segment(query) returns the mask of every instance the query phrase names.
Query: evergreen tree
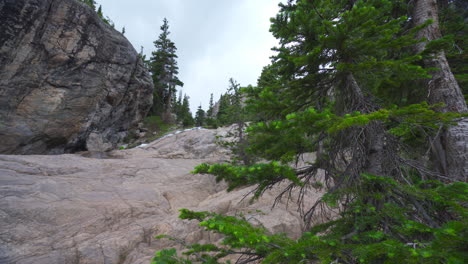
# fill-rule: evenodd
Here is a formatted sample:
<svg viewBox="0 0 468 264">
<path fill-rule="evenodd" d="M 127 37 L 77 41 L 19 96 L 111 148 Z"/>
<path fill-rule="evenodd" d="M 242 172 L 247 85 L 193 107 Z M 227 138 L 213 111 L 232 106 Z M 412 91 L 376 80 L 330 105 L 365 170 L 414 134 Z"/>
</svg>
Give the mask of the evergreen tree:
<svg viewBox="0 0 468 264">
<path fill-rule="evenodd" d="M 174 106 L 174 108 L 173 110 L 176 115 L 177 122 L 180 123 L 182 122 L 183 118 L 183 111 L 182 104 L 184 96 L 183 95 L 181 89 L 179 92 L 178 98 Z"/>
<path fill-rule="evenodd" d="M 243 89 L 246 99 L 246 111 L 251 115 L 249 116 L 251 121 L 262 121 L 278 119 L 284 116 L 287 112 L 282 112 L 283 109 L 287 109 L 289 103 L 285 99 L 277 96 L 281 93 L 282 85 L 277 68 L 273 65 L 269 65 L 264 67 L 259 78 L 258 78 L 256 87 L 250 86 Z M 270 100 L 264 100 L 267 95 Z M 257 111 L 260 107 L 261 111 Z"/>
<path fill-rule="evenodd" d="M 209 107 L 207 111 L 207 117 L 210 118 L 212 117 L 214 108 L 213 95 L 213 93 L 211 93 L 210 96 Z"/>
<path fill-rule="evenodd" d="M 229 86 L 227 92 L 221 95 L 218 103 L 219 107 L 218 112 L 216 117 L 218 125 L 224 126 L 229 125 L 240 122 L 245 122 L 243 106 L 242 101 L 242 94 L 240 85 L 231 77 L 229 81 Z"/>
<path fill-rule="evenodd" d="M 206 115 L 204 110 L 203 110 L 201 105 L 200 105 L 197 110 L 195 118 L 195 125 L 198 127 L 204 126 L 206 122 Z"/>
<path fill-rule="evenodd" d="M 414 6 L 413 19 L 415 26 L 421 26 L 431 20 L 431 24 L 419 31 L 417 37 L 423 40 L 416 45 L 416 51 L 421 54 L 425 55 L 423 60 L 425 67 L 437 69 L 430 72 L 432 77 L 426 81 L 426 87 L 428 95 L 428 101 L 433 104 L 440 103 L 444 103 L 444 106 L 438 108 L 438 111 L 447 112 L 468 113 L 468 107 L 459 85 L 453 74 L 446 58 L 445 51 L 436 45 L 432 45 L 427 41 L 432 41 L 437 44 L 442 41 L 442 35 L 439 24 L 438 7 L 433 0 L 416 0 Z M 459 124 L 441 132 L 433 141 L 433 160 L 439 172 L 452 178 L 468 181 L 468 155 L 466 145 L 468 141 L 468 118 L 459 120 Z"/>
<path fill-rule="evenodd" d="M 150 70 L 155 88 L 153 96 L 153 106 L 150 112 L 154 115 L 161 115 L 166 122 L 173 122 L 172 117 L 173 109 L 172 105 L 177 86 L 183 86 L 183 83 L 177 78 L 178 71 L 176 50 L 177 50 L 176 46 L 169 38 L 169 27 L 167 19 L 164 19 L 161 28 L 161 33 L 158 39 L 154 43 L 157 51 L 152 52 L 152 56 L 150 59 Z"/>
<path fill-rule="evenodd" d="M 240 123 L 245 121 L 243 117 L 243 112 L 242 97 L 240 84 L 236 82 L 233 78 L 229 78 L 229 86 L 228 91 L 230 102 L 230 106 L 228 112 L 230 116 L 230 122 L 235 123 Z"/>
<path fill-rule="evenodd" d="M 182 123 L 182 124 L 184 127 L 188 127 L 193 126 L 195 122 L 194 121 L 192 114 L 190 110 L 189 101 L 189 97 L 186 95 L 184 95 L 184 96 L 181 108 L 182 118 L 181 117 Z"/>
<path fill-rule="evenodd" d="M 252 124 L 247 129 L 248 153 L 255 155 L 266 162 L 253 164 L 200 164 L 193 173 L 213 174 L 218 181 L 224 180 L 229 184 L 228 191 L 245 185 L 255 185 L 254 199 L 280 183 L 288 182 L 288 186 L 277 199 L 297 192 L 300 211 L 303 217 L 305 231 L 301 238 L 293 240 L 282 234 L 269 234 L 265 228 L 251 225 L 246 218 L 220 215 L 213 213 L 181 210 L 180 218 L 196 220 L 206 229 L 224 235 L 223 245 L 190 245 L 184 257 L 178 257 L 175 250 L 162 250 L 155 258 L 156 263 L 191 263 L 195 261 L 207 263 L 220 263 L 226 255 L 241 254 L 240 263 L 385 263 L 464 263 L 468 233 L 466 199 L 468 186 L 462 177 L 452 177 L 449 168 L 446 173 L 436 170 L 439 161 L 427 160 L 428 149 L 434 148 L 433 139 L 448 126 L 454 126 L 454 121 L 463 117 L 463 106 L 450 68 L 442 56 L 437 28 L 437 11 L 433 1 L 419 0 L 409 2 L 384 0 L 332 1 L 321 0 L 311 1 L 292 0 L 280 5 L 280 12 L 272 21 L 271 32 L 279 41 L 278 53 L 262 74 L 258 87 L 246 89 L 250 97 L 249 110 L 260 114 L 263 121 Z M 304 199 L 304 194 L 314 187 L 326 192 L 317 202 Z M 307 161 L 305 167 L 297 168 L 291 165 L 305 154 L 315 151 L 316 159 Z M 314 224 L 312 220 L 318 213 L 327 213 L 319 210 L 334 211 L 333 218 L 324 217 L 322 224 Z M 461 163 L 446 163 L 457 171 L 463 170 L 467 163 L 464 156 L 460 156 Z M 234 100 L 226 95 L 222 117 Z M 430 91 L 436 94 L 429 95 L 432 105 L 422 101 Z M 444 98 L 443 93 L 456 95 Z"/>
<path fill-rule="evenodd" d="M 230 105 L 227 111 L 229 118 L 229 123 L 235 124 L 236 128 L 232 135 L 236 139 L 229 147 L 232 153 L 232 163 L 236 164 L 240 163 L 244 165 L 251 165 L 254 160 L 253 156 L 248 154 L 246 150 L 248 144 L 245 133 L 246 122 L 248 117 L 245 111 L 243 103 L 243 93 L 239 83 L 238 83 L 232 78 L 230 78 L 229 83 L 229 87 L 228 91 L 230 98 Z"/>
<path fill-rule="evenodd" d="M 97 11 L 98 16 L 102 19 L 104 19 L 104 16 L 102 10 L 102 6 L 100 5 Z"/>
<path fill-rule="evenodd" d="M 179 95 L 177 100 L 174 100 L 174 112 L 176 116 L 176 121 L 180 124 L 185 127 L 193 126 L 195 123 L 195 121 L 190 110 L 189 102 L 189 98 L 186 94 L 182 95 L 182 91 L 179 91 Z"/>
<path fill-rule="evenodd" d="M 226 94 L 222 94 L 218 102 L 218 111 L 216 116 L 217 124 L 217 125 L 222 126 L 227 125 L 232 123 L 230 119 L 229 112 L 230 107 L 231 109 L 231 103 L 230 96 L 227 92 Z"/>
<path fill-rule="evenodd" d="M 206 125 L 209 127 L 213 128 L 217 128 L 216 119 L 216 118 L 214 115 L 214 105 L 213 98 L 213 94 L 212 92 L 210 96 L 209 107 L 206 113 Z"/>
</svg>

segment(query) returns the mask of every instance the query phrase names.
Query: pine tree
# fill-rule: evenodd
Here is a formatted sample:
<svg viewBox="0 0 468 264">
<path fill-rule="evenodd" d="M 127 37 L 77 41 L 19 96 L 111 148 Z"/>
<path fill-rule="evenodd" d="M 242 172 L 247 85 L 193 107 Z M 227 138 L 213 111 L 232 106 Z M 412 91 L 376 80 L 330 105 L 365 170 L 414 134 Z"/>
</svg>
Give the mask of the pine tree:
<svg viewBox="0 0 468 264">
<path fill-rule="evenodd" d="M 102 10 L 102 6 L 100 5 L 97 11 L 98 16 L 102 19 L 104 19 L 104 16 Z"/>
<path fill-rule="evenodd" d="M 254 160 L 253 156 L 248 153 L 246 149 L 248 144 L 245 133 L 246 124 L 248 116 L 247 115 L 243 103 L 243 93 L 240 84 L 236 82 L 233 78 L 230 78 L 229 83 L 229 87 L 228 92 L 230 96 L 230 105 L 227 111 L 229 116 L 229 122 L 236 125 L 235 131 L 232 136 L 236 139 L 230 149 L 233 155 L 232 158 L 233 164 L 251 165 Z"/>
<path fill-rule="evenodd" d="M 181 123 L 183 119 L 183 113 L 182 102 L 184 97 L 182 93 L 182 90 L 180 90 L 179 93 L 178 98 L 174 106 L 174 108 L 173 110 L 176 115 L 176 119 L 178 123 Z"/>
<path fill-rule="evenodd" d="M 263 121 L 275 119 L 278 119 L 288 113 L 281 110 L 287 109 L 288 103 L 285 99 L 277 96 L 281 93 L 282 86 L 277 68 L 273 65 L 269 65 L 264 67 L 259 78 L 258 78 L 256 87 L 250 86 L 243 89 L 246 99 L 246 111 L 250 114 L 249 119 L 252 121 Z M 262 111 L 256 111 L 259 107 Z"/>
<path fill-rule="evenodd" d="M 242 97 L 240 84 L 236 82 L 233 78 L 229 78 L 229 86 L 228 91 L 230 102 L 230 106 L 228 111 L 230 116 L 230 122 L 235 123 L 237 123 L 244 122 L 243 113 Z"/>
<path fill-rule="evenodd" d="M 184 95 L 184 96 L 181 108 L 182 118 L 182 124 L 184 127 L 188 127 L 193 126 L 195 122 L 194 121 L 192 114 L 190 110 L 189 101 L 189 97 L 186 95 Z"/>
<path fill-rule="evenodd" d="M 221 95 L 218 101 L 218 111 L 216 116 L 217 124 L 217 125 L 222 126 L 232 123 L 230 121 L 229 110 L 231 106 L 230 95 L 227 93 Z"/>
<path fill-rule="evenodd" d="M 207 111 L 207 116 L 208 118 L 212 118 L 213 114 L 214 106 L 213 97 L 213 93 L 211 93 L 210 96 L 209 107 Z"/>
<path fill-rule="evenodd" d="M 176 122 L 180 124 L 185 127 L 193 126 L 195 123 L 195 121 L 190 110 L 189 101 L 189 97 L 184 94 L 183 96 L 182 91 L 179 91 L 179 95 L 176 101 L 174 98 L 174 109 L 173 109 L 176 116 Z"/>
<path fill-rule="evenodd" d="M 204 110 L 203 110 L 201 105 L 200 105 L 197 110 L 195 118 L 195 125 L 198 127 L 204 126 L 206 123 L 206 114 Z"/>
<path fill-rule="evenodd" d="M 241 86 L 232 78 L 229 78 L 229 85 L 226 93 L 221 95 L 219 101 L 218 100 L 219 107 L 216 118 L 219 125 L 223 126 L 227 125 L 231 125 L 231 124 L 240 122 L 242 119 L 244 123 L 245 121 L 242 100 Z"/>
<path fill-rule="evenodd" d="M 217 128 L 216 118 L 214 115 L 214 106 L 213 97 L 213 93 L 211 93 L 210 98 L 209 105 L 208 109 L 206 113 L 206 119 L 205 121 L 207 126 L 213 128 Z"/>
<path fill-rule="evenodd" d="M 150 59 L 150 70 L 155 88 L 153 96 L 153 106 L 150 112 L 154 115 L 161 115 L 166 122 L 172 122 L 174 121 L 172 117 L 173 109 L 172 103 L 176 90 L 176 86 L 183 86 L 183 83 L 177 78 L 178 71 L 176 50 L 177 50 L 176 46 L 169 38 L 169 29 L 168 20 L 164 18 L 161 28 L 161 33 L 158 39 L 154 43 L 157 51 L 152 52 L 152 56 Z"/>
</svg>

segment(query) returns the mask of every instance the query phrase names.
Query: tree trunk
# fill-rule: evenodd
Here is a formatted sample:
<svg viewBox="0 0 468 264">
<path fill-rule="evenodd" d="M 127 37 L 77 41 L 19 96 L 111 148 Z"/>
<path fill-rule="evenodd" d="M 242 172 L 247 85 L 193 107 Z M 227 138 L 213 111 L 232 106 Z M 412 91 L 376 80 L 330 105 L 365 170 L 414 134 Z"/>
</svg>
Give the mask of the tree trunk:
<svg viewBox="0 0 468 264">
<path fill-rule="evenodd" d="M 458 121 L 458 125 L 449 128 L 441 133 L 439 137 L 435 139 L 433 146 L 433 155 L 435 158 L 436 167 L 440 173 L 449 176 L 452 180 L 466 181 L 468 176 L 468 118 L 463 118 Z M 426 84 L 428 91 L 428 100 L 430 104 L 441 103 L 445 103 L 444 107 L 439 108 L 439 111 L 446 112 L 467 113 L 468 109 L 460 88 L 451 70 L 445 55 L 444 51 L 440 51 L 435 54 L 431 54 L 431 58 L 425 59 L 424 63 L 426 67 L 432 67 L 440 69 L 431 73 L 432 77 Z M 417 33 L 417 37 L 421 39 L 425 38 L 430 41 L 440 38 L 441 34 L 439 27 L 437 0 L 416 0 L 413 13 L 413 19 L 415 26 L 421 25 L 430 19 L 434 22 Z M 416 45 L 416 52 L 420 53 L 426 48 L 427 40 Z"/>
<path fill-rule="evenodd" d="M 169 84 L 168 93 L 166 98 L 164 98 L 164 109 L 162 114 L 162 118 L 166 123 L 170 124 L 174 124 L 175 122 L 175 120 L 173 116 L 173 108 L 172 103 L 173 91 L 172 84 Z"/>
<path fill-rule="evenodd" d="M 368 125 L 367 125 L 364 132 L 366 140 L 364 144 L 365 148 L 366 162 L 362 170 L 364 172 L 379 176 L 388 176 L 388 171 L 385 165 L 386 163 L 385 159 L 386 155 L 385 130 L 380 122 L 374 122 Z M 379 109 L 366 99 L 362 91 L 353 74 L 350 72 L 346 74 L 345 81 L 345 88 L 348 102 L 346 111 L 350 112 L 353 111 L 360 111 L 364 113 L 372 112 Z"/>
</svg>

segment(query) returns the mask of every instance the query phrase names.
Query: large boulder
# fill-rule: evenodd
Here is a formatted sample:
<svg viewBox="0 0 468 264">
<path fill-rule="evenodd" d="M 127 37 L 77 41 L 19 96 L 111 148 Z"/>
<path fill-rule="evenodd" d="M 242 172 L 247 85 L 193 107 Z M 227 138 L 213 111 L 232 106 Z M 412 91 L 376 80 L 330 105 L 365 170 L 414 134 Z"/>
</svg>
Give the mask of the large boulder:
<svg viewBox="0 0 468 264">
<path fill-rule="evenodd" d="M 134 48 L 124 36 L 102 21 L 95 12 L 86 5 L 75 0 L 0 0 L 0 114 L 0 153 L 19 154 L 50 154 L 67 153 L 81 150 L 104 151 L 116 146 L 139 121 L 146 115 L 152 103 L 152 95 L 153 87 L 151 78 Z"/>
</svg>

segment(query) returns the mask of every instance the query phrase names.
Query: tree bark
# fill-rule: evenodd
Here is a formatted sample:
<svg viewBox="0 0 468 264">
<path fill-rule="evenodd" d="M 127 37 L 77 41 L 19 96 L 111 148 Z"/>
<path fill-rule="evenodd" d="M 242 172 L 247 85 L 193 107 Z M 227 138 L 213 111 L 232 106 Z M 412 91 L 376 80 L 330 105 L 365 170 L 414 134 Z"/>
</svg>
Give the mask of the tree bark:
<svg viewBox="0 0 468 264">
<path fill-rule="evenodd" d="M 385 135 L 385 130 L 380 122 L 374 122 L 371 124 L 367 125 L 364 132 L 366 140 L 364 144 L 365 148 L 366 162 L 363 168 L 362 167 L 363 172 L 379 176 L 389 176 L 388 171 L 385 165 L 385 154 L 386 150 Z M 361 88 L 357 82 L 354 76 L 351 72 L 347 72 L 345 79 L 345 87 L 348 101 L 346 110 L 347 112 L 356 111 L 360 111 L 364 113 L 372 112 L 378 109 L 371 103 L 366 98 Z"/>
<path fill-rule="evenodd" d="M 439 172 L 457 181 L 466 181 L 468 176 L 468 118 L 461 118 L 456 126 L 453 126 L 442 132 L 439 137 L 434 140 L 433 149 L 433 155 L 435 158 L 435 165 Z M 426 67 L 432 67 L 440 69 L 432 72 L 431 73 L 432 77 L 426 84 L 428 91 L 428 102 L 432 104 L 443 103 L 446 105 L 437 110 L 445 112 L 468 113 L 468 109 L 460 88 L 451 70 L 445 55 L 444 51 L 439 51 L 423 61 Z M 420 39 L 428 39 L 416 45 L 415 50 L 419 53 L 425 50 L 428 41 L 432 41 L 441 37 L 438 18 L 438 8 L 436 0 L 416 0 L 413 13 L 413 19 L 415 26 L 421 25 L 430 19 L 434 22 L 418 32 L 417 37 Z"/>
</svg>

